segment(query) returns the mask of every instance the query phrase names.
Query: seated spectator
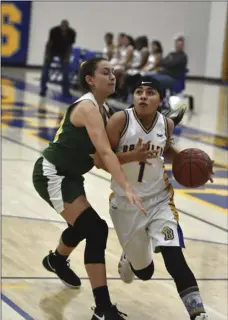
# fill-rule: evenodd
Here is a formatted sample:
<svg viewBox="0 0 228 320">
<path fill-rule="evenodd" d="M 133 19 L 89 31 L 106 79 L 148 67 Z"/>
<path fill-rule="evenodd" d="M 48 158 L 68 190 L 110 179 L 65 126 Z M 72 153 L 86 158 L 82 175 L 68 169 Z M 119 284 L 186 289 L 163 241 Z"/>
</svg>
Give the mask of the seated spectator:
<svg viewBox="0 0 228 320">
<path fill-rule="evenodd" d="M 134 83 L 134 77 L 138 74 L 139 74 L 141 69 L 147 62 L 149 55 L 148 44 L 148 40 L 146 36 L 139 36 L 135 41 L 135 47 L 133 51 L 132 58 L 126 65 L 126 71 L 122 76 L 121 81 L 119 84 L 118 93 L 121 100 L 126 101 L 130 87 L 131 87 L 131 83 Z"/>
<path fill-rule="evenodd" d="M 119 33 L 118 38 L 117 45 L 117 49 L 118 49 L 123 45 L 124 39 L 126 35 L 125 33 Z"/>
<path fill-rule="evenodd" d="M 142 75 L 145 72 L 155 71 L 156 72 L 159 66 L 160 62 L 162 58 L 163 52 L 162 46 L 160 42 L 156 40 L 153 40 L 151 44 L 151 51 L 148 58 L 147 62 L 144 64 L 140 70 Z"/>
<path fill-rule="evenodd" d="M 106 33 L 104 37 L 105 43 L 106 44 L 104 49 L 103 50 L 103 56 L 110 61 L 114 56 L 115 48 L 115 44 L 114 46 L 113 39 L 114 37 L 112 33 L 108 32 L 109 33 Z"/>
<path fill-rule="evenodd" d="M 120 38 L 120 42 L 116 52 L 116 54 L 113 60 L 111 60 L 111 62 L 117 72 L 118 71 L 124 72 L 126 69 L 129 63 L 131 63 L 133 56 L 134 47 L 135 47 L 134 41 L 132 37 L 127 35 L 124 35 L 124 36 Z"/>
<path fill-rule="evenodd" d="M 127 74 L 132 75 L 133 75 L 139 72 L 143 66 L 147 63 L 149 55 L 148 44 L 148 40 L 146 36 L 140 36 L 142 37 L 138 37 L 135 41 L 135 50 L 134 48 L 132 59 L 128 64 L 126 70 L 127 68 Z"/>
<path fill-rule="evenodd" d="M 119 91 L 123 87 L 124 81 L 125 72 L 129 65 L 131 64 L 133 57 L 134 48 L 135 46 L 133 38 L 127 35 L 126 35 L 120 40 L 122 41 L 121 45 L 117 51 L 115 57 L 110 61 L 114 68 L 117 82 L 117 90 L 115 91 Z"/>
<path fill-rule="evenodd" d="M 153 74 L 153 77 L 160 81 L 163 91 L 164 96 L 165 94 L 165 90 L 167 89 L 171 89 L 175 88 L 176 84 L 176 82 L 179 78 L 185 74 L 187 65 L 188 58 L 185 52 L 184 51 L 184 38 L 182 37 L 178 37 L 175 41 L 175 51 L 169 53 L 166 57 L 161 60 L 157 73 Z M 146 73 L 147 76 L 150 73 Z"/>
<path fill-rule="evenodd" d="M 59 26 L 54 27 L 50 30 L 49 37 L 45 50 L 45 58 L 42 73 L 40 87 L 41 85 L 40 95 L 45 96 L 46 94 L 49 70 L 51 63 L 56 56 L 60 58 L 63 74 L 62 88 L 62 92 L 63 96 L 69 96 L 69 63 L 70 55 L 72 51 L 72 46 L 75 41 L 76 35 L 76 31 L 69 27 L 69 23 L 67 20 L 63 20 Z"/>
</svg>

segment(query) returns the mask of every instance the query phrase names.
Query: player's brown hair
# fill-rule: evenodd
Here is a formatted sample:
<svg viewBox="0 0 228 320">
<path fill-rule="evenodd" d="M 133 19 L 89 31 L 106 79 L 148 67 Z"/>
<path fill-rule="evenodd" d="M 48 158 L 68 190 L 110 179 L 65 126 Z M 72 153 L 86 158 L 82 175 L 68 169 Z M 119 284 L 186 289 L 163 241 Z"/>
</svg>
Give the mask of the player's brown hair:
<svg viewBox="0 0 228 320">
<path fill-rule="evenodd" d="M 85 76 L 94 76 L 95 72 L 97 68 L 98 63 L 102 61 L 106 61 L 108 60 L 102 57 L 93 57 L 81 64 L 79 75 L 79 82 L 81 89 L 84 93 L 90 92 L 91 90 L 91 89 L 88 83 L 85 78 L 87 77 Z"/>
</svg>

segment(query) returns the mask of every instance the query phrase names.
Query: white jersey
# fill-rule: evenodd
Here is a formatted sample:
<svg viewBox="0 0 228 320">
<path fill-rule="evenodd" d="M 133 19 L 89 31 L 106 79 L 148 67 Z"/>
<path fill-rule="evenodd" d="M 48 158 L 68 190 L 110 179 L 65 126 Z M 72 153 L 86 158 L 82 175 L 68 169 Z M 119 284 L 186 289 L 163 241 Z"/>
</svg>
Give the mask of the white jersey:
<svg viewBox="0 0 228 320">
<path fill-rule="evenodd" d="M 150 54 L 148 58 L 147 64 L 146 68 L 147 66 L 147 71 L 149 71 L 153 69 L 154 67 L 154 66 L 156 59 L 154 54 Z"/>
<path fill-rule="evenodd" d="M 158 150 L 158 155 L 155 159 L 150 159 L 151 165 L 145 164 L 146 163 L 133 162 L 122 165 L 122 168 L 129 182 L 136 192 L 141 197 L 145 197 L 158 194 L 159 193 L 167 188 L 169 184 L 167 173 L 165 171 L 163 153 L 166 145 L 168 134 L 168 123 L 166 118 L 161 113 L 157 112 L 153 123 L 149 131 L 142 126 L 133 107 L 125 110 L 126 114 L 126 121 L 117 150 L 117 152 L 125 152 L 133 150 L 140 137 L 144 142 L 151 141 L 149 146 L 150 150 Z M 123 189 L 118 185 L 114 179 L 112 179 L 111 188 L 115 195 L 124 196 Z"/>
<path fill-rule="evenodd" d="M 80 102 L 80 101 L 87 100 L 91 100 L 95 106 L 99 109 L 99 106 L 94 96 L 90 91 L 89 93 L 87 93 L 82 96 L 74 102 L 72 103 L 75 104 L 76 104 Z M 103 105 L 105 112 L 104 116 L 105 118 L 105 122 L 107 122 L 109 117 L 110 117 L 110 111 L 108 105 L 104 103 Z"/>
</svg>

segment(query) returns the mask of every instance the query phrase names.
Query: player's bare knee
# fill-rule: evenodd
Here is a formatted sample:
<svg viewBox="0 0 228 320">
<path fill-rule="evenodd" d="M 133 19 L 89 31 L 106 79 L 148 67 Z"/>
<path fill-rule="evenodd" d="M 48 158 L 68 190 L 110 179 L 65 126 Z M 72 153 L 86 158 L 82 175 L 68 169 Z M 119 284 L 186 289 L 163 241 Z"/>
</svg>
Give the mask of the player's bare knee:
<svg viewBox="0 0 228 320">
<path fill-rule="evenodd" d="M 132 266 L 131 264 L 131 268 L 135 275 L 140 279 L 144 281 L 147 281 L 151 279 L 154 273 L 154 265 L 153 260 L 150 265 L 143 269 L 139 270 L 135 270 Z"/>
</svg>

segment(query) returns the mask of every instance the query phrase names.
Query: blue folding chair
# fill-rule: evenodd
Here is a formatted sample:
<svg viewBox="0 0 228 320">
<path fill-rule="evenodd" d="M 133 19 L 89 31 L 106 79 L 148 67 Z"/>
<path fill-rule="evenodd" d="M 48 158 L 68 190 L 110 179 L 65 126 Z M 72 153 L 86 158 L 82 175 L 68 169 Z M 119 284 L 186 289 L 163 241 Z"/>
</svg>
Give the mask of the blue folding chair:
<svg viewBox="0 0 228 320">
<path fill-rule="evenodd" d="M 172 95 L 176 95 L 182 93 L 185 89 L 185 84 L 186 74 L 182 75 L 178 80 L 177 78 L 176 85 L 174 88 L 170 89 L 170 94 Z"/>
<path fill-rule="evenodd" d="M 72 53 L 72 58 L 71 58 L 69 67 L 70 69 L 69 75 L 70 83 L 74 85 L 77 81 L 77 77 L 79 70 L 80 66 L 80 62 L 81 50 L 80 48 L 73 48 Z"/>
<path fill-rule="evenodd" d="M 62 79 L 62 77 L 61 66 L 59 57 L 54 57 L 53 61 L 51 63 L 49 71 L 49 82 L 52 83 L 60 83 Z"/>
<path fill-rule="evenodd" d="M 192 110 L 194 109 L 194 99 L 192 95 L 186 94 L 182 94 L 184 90 L 185 90 L 186 86 L 185 87 L 186 75 L 189 71 L 190 70 L 186 69 L 185 73 L 178 78 L 176 82 L 176 86 L 168 91 L 170 91 L 170 96 L 180 95 L 181 93 L 183 97 L 188 99 L 189 103 L 189 109 Z"/>
<path fill-rule="evenodd" d="M 80 59 L 81 49 L 79 48 L 73 48 L 72 51 L 69 63 L 69 80 L 71 84 L 74 84 L 76 80 L 76 76 L 78 72 L 80 64 Z M 54 57 L 53 62 L 52 60 L 51 66 L 49 72 L 49 82 L 54 83 L 61 83 L 62 79 L 62 73 L 60 60 L 58 57 Z"/>
</svg>

